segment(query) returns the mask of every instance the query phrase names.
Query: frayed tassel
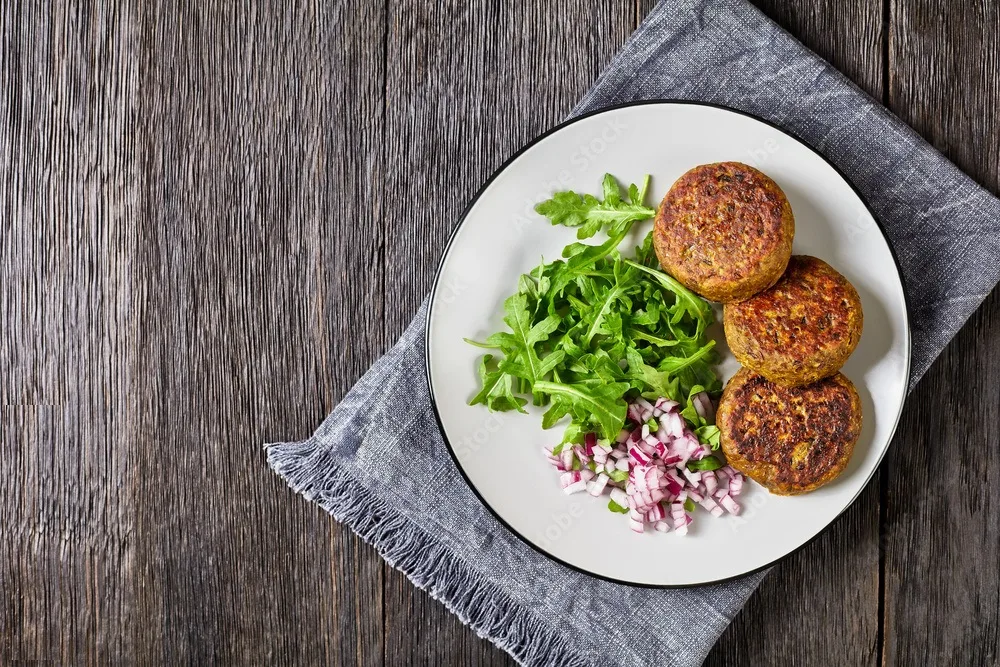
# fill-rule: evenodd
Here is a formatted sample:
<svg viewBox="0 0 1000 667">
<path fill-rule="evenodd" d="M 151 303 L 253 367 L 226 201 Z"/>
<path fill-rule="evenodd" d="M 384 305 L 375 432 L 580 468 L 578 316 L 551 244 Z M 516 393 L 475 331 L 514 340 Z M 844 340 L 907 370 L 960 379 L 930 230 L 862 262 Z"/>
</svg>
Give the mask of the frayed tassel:
<svg viewBox="0 0 1000 667">
<path fill-rule="evenodd" d="M 524 665 L 541 666 L 581 667 L 590 663 L 564 637 L 554 632 L 531 611 L 511 602 L 502 589 L 469 570 L 459 559 L 401 514 L 393 511 L 379 498 L 350 476 L 344 467 L 329 459 L 317 461 L 313 440 L 295 444 L 279 444 L 267 447 L 268 464 L 297 492 L 315 502 L 373 546 L 388 563 L 405 574 L 414 584 L 442 603 L 480 636 L 491 641 Z"/>
</svg>

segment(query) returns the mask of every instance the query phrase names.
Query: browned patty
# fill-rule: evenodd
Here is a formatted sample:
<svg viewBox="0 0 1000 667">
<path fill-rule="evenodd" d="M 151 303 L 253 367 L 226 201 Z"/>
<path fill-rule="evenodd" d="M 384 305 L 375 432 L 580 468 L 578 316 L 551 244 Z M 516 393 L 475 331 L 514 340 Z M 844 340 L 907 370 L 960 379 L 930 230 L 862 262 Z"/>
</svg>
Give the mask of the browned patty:
<svg viewBox="0 0 1000 667">
<path fill-rule="evenodd" d="M 729 381 L 723 393 L 717 414 L 717 424 L 721 432 L 721 446 L 730 464 L 775 494 L 790 495 L 812 491 L 835 479 L 847 466 L 861 430 L 862 412 L 859 396 L 851 381 L 840 373 L 815 383 L 794 388 L 776 384 L 744 368 Z"/>
<path fill-rule="evenodd" d="M 726 304 L 724 311 L 724 324 L 727 341 L 736 358 L 745 366 L 774 382 L 793 386 L 813 382 L 837 372 L 857 347 L 863 328 L 863 313 L 859 296 L 853 285 L 843 276 L 822 260 L 805 255 L 792 257 L 784 274 L 778 282 L 770 288 L 744 301 Z"/>
<path fill-rule="evenodd" d="M 675 182 L 661 203 L 655 222 L 654 246 L 662 267 L 690 289 L 711 300 L 727 302 L 745 299 L 773 284 L 782 274 L 790 256 L 794 231 L 794 220 L 790 205 L 780 187 L 770 177 L 747 165 L 735 161 L 698 166 L 688 171 Z"/>
</svg>

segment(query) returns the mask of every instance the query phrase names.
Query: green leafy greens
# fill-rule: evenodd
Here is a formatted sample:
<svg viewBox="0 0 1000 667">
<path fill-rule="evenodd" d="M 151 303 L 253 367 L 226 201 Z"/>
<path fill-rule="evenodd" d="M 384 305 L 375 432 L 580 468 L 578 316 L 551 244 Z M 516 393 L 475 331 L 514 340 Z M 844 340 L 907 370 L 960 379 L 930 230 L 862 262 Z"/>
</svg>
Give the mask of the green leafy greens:
<svg viewBox="0 0 1000 667">
<path fill-rule="evenodd" d="M 588 239 L 603 231 L 609 238 L 598 246 L 576 242 L 564 248 L 561 259 L 540 265 L 518 279 L 517 292 L 504 301 L 506 331 L 495 333 L 481 342 L 467 342 L 494 351 L 483 356 L 479 371 L 482 387 L 469 404 L 482 404 L 494 411 L 524 410 L 529 395 L 534 405 L 546 406 L 542 428 L 550 428 L 569 416 L 562 443 L 581 443 L 586 433 L 596 433 L 598 438 L 613 440 L 626 423 L 627 402 L 640 394 L 648 398 L 667 397 L 684 405 L 683 414 L 701 440 L 718 448 L 718 429 L 697 415 L 690 399 L 701 390 L 716 394 L 722 387 L 712 367 L 717 355 L 705 331 L 714 318 L 709 304 L 659 269 L 650 233 L 636 250 L 633 260 L 622 257 L 619 248 L 635 223 L 654 217 L 656 211 L 644 204 L 650 180 L 647 175 L 641 186 L 631 185 L 624 194 L 613 175 L 604 176 L 602 197 L 561 191 L 535 207 L 554 224 L 577 228 L 578 239 Z"/>
<path fill-rule="evenodd" d="M 603 182 L 603 201 L 589 194 L 581 195 L 571 191 L 558 192 L 549 200 L 540 203 L 535 207 L 536 212 L 549 218 L 552 224 L 578 228 L 578 239 L 590 238 L 600 231 L 606 225 L 610 228 L 609 236 L 615 237 L 633 223 L 653 217 L 656 211 L 643 205 L 649 183 L 649 175 L 645 177 L 641 189 L 633 184 L 628 191 L 628 201 L 623 201 L 619 185 L 611 174 L 605 174 Z"/>
</svg>

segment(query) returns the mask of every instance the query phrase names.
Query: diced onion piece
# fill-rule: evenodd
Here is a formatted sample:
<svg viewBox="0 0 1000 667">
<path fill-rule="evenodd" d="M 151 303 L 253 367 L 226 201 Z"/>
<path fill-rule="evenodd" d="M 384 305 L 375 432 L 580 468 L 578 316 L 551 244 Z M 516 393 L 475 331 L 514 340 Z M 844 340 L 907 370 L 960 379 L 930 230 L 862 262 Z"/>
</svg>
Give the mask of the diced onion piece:
<svg viewBox="0 0 1000 667">
<path fill-rule="evenodd" d="M 718 479 L 714 471 L 704 471 L 702 474 L 702 481 L 704 484 L 708 495 L 714 494 L 718 487 Z"/>
<path fill-rule="evenodd" d="M 692 403 L 697 413 L 704 419 L 710 422 L 714 422 L 715 412 L 714 406 L 707 392 L 700 392 L 692 398 Z"/>
<path fill-rule="evenodd" d="M 742 475 L 737 475 L 731 478 L 730 478 L 728 487 L 730 495 L 737 496 L 741 493 L 743 485 L 743 479 Z"/>
<path fill-rule="evenodd" d="M 637 447 L 634 447 L 629 450 L 629 458 L 633 460 L 637 465 L 648 465 L 650 462 L 650 457 L 644 453 Z"/>
<path fill-rule="evenodd" d="M 580 481 L 581 477 L 579 471 L 568 471 L 570 472 L 563 473 L 560 477 L 560 486 L 564 489 L 574 483 Z"/>
<path fill-rule="evenodd" d="M 564 469 L 568 470 L 572 469 L 573 465 L 574 454 L 572 448 L 566 447 L 561 451 L 562 462 Z"/>
<path fill-rule="evenodd" d="M 606 487 L 610 478 L 605 474 L 601 472 L 588 486 L 588 492 L 593 496 L 600 496 Z"/>
<path fill-rule="evenodd" d="M 692 471 L 685 467 L 682 469 L 682 473 L 684 476 L 692 486 L 697 486 L 701 481 L 701 473 L 696 471 Z"/>
<path fill-rule="evenodd" d="M 672 411 L 679 407 L 679 404 L 674 401 L 661 397 L 656 400 L 654 404 L 654 408 L 659 409 L 664 412 Z"/>
<path fill-rule="evenodd" d="M 741 506 L 733 499 L 733 497 L 727 494 L 722 497 L 719 501 L 719 504 L 729 512 L 734 515 L 738 515 L 741 510 Z"/>
<path fill-rule="evenodd" d="M 634 404 L 639 406 L 643 411 L 653 411 L 654 406 L 645 399 L 640 396 L 635 399 Z"/>
</svg>

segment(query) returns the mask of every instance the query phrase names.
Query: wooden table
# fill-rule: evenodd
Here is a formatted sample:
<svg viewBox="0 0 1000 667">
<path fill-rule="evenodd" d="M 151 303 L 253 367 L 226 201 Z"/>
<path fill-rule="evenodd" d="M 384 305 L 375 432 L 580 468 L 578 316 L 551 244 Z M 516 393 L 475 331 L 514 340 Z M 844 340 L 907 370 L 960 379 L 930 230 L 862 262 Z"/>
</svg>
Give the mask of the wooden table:
<svg viewBox="0 0 1000 667">
<path fill-rule="evenodd" d="M 236 11 L 216 3 L 23 2 L 2 2 L 0 321 L 0 663 L 34 659 L 84 663 L 509 664 L 511 659 L 469 630 L 318 508 L 293 495 L 264 465 L 262 442 L 306 437 L 370 363 L 392 345 L 427 292 L 438 256 L 462 206 L 507 155 L 564 117 L 648 11 L 652 2 L 537 0 L 507 4 L 414 2 L 260 2 Z M 899 434 L 878 476 L 840 522 L 801 553 L 778 566 L 714 649 L 709 665 L 997 664 L 1000 626 L 1000 407 L 1000 298 L 994 293 L 935 364 L 908 403 Z M 1000 3 L 983 0 L 946 11 L 937 0 L 765 0 L 762 9 L 917 129 L 978 181 L 996 192 L 1000 183 Z"/>
</svg>

